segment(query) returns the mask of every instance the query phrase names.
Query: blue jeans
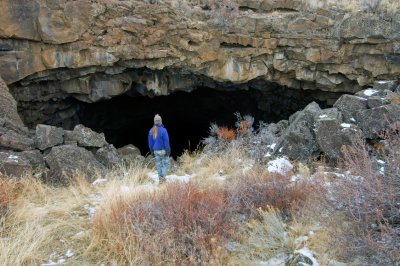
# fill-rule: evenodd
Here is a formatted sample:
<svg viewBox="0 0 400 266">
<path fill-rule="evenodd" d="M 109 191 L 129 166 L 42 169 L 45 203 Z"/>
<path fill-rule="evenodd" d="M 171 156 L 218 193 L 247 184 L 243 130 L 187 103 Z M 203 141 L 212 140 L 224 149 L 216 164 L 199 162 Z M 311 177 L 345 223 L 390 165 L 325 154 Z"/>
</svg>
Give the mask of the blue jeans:
<svg viewBox="0 0 400 266">
<path fill-rule="evenodd" d="M 157 172 L 158 172 L 159 177 L 165 177 L 167 174 L 169 167 L 169 156 L 166 155 L 164 151 L 164 153 L 157 151 L 154 152 L 154 153 L 156 161 Z"/>
</svg>

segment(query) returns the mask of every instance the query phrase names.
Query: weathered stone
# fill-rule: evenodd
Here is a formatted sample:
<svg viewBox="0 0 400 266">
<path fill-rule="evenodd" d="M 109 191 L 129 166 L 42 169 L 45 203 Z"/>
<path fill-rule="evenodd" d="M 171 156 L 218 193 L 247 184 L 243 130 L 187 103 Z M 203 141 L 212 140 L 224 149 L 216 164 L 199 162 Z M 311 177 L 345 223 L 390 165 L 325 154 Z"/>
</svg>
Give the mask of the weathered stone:
<svg viewBox="0 0 400 266">
<path fill-rule="evenodd" d="M 398 17 L 388 15 L 384 17 L 368 13 L 344 14 L 340 11 L 319 9 L 304 12 L 302 0 L 288 0 L 240 1 L 240 7 L 250 9 L 221 22 L 224 29 L 214 22 L 222 19 L 213 12 L 201 10 L 204 1 L 189 4 L 190 12 L 182 12 L 182 8 L 168 2 L 158 1 L 156 9 L 149 1 L 128 2 L 124 1 L 45 1 L 33 0 L 26 4 L 19 1 L 3 0 L 0 7 L 0 73 L 8 84 L 12 84 L 17 100 L 30 102 L 22 91 L 44 98 L 34 104 L 42 113 L 73 117 L 75 108 L 61 108 L 71 96 L 81 101 L 93 102 L 123 94 L 136 83 L 140 93 L 147 95 L 167 95 L 174 91 L 199 87 L 210 80 L 227 82 L 244 83 L 257 78 L 296 88 L 354 93 L 366 85 L 373 85 L 374 80 L 381 77 L 396 79 L 400 72 Z M 291 9 L 299 12 L 285 12 L 279 9 Z M 275 11 L 273 17 L 264 11 Z"/>
<path fill-rule="evenodd" d="M 12 131 L 8 131 L 0 136 L 0 148 L 11 149 L 19 151 L 27 150 L 31 150 L 34 149 L 34 141 L 30 138 Z"/>
<path fill-rule="evenodd" d="M 382 90 L 387 90 L 394 91 L 396 88 L 398 84 L 398 81 L 396 80 L 390 80 L 388 81 L 378 81 L 374 82 L 373 88 L 379 90 L 384 91 Z"/>
<path fill-rule="evenodd" d="M 0 118 L 11 121 L 13 123 L 17 125 L 22 127 L 23 125 L 22 121 L 19 116 L 17 110 L 17 104 L 15 100 L 11 94 L 10 95 L 9 90 L 2 78 L 0 77 Z M 0 6 L 1 8 L 1 3 Z"/>
<path fill-rule="evenodd" d="M 77 140 L 76 140 L 74 132 L 69 130 L 64 130 L 64 144 L 67 145 L 77 145 Z"/>
<path fill-rule="evenodd" d="M 355 114 L 356 111 L 367 109 L 367 99 L 364 98 L 359 96 L 355 96 L 346 94 L 344 95 L 343 95 L 337 100 L 333 106 L 338 109 L 342 113 L 343 117 L 343 120 L 348 123 L 353 123 L 355 122 L 354 118 Z"/>
<path fill-rule="evenodd" d="M 89 179 L 95 178 L 97 174 L 103 175 L 105 172 L 105 167 L 100 163 L 96 159 L 92 153 L 84 148 L 72 145 L 62 145 L 53 147 L 50 152 L 45 158 L 46 163 L 50 169 L 48 181 L 56 183 L 67 184 L 73 179 L 75 175 L 81 173 L 85 174 L 85 177 Z"/>
<path fill-rule="evenodd" d="M 102 147 L 107 144 L 105 137 L 103 133 L 98 133 L 93 131 L 89 128 L 82 125 L 76 125 L 73 131 L 74 137 L 76 140 L 79 146 L 86 147 L 98 147 L 98 148 Z"/>
<path fill-rule="evenodd" d="M 64 141 L 64 137 L 63 139 L 64 132 L 62 128 L 57 128 L 57 127 L 40 124 L 36 126 L 36 140 L 35 138 L 37 148 L 41 150 L 44 150 L 63 143 Z"/>
<path fill-rule="evenodd" d="M 122 160 L 119 155 L 117 149 L 111 144 L 112 145 L 107 145 L 97 150 L 95 154 L 96 159 L 104 165 L 109 168 L 114 167 L 121 165 L 122 165 Z"/>
<path fill-rule="evenodd" d="M 338 159 L 341 155 L 341 147 L 344 145 L 352 145 L 358 140 L 363 137 L 362 132 L 355 125 L 344 123 L 342 123 L 342 116 L 340 112 L 335 108 L 323 110 L 316 120 L 314 130 L 317 142 L 321 151 L 331 159 Z"/>
<path fill-rule="evenodd" d="M 368 98 L 367 103 L 368 108 L 373 108 L 388 104 L 390 103 L 388 99 L 377 96 L 373 96 Z"/>
<path fill-rule="evenodd" d="M 318 150 L 317 144 L 313 134 L 310 130 L 305 121 L 300 121 L 296 123 L 296 127 L 292 127 L 292 130 L 287 130 L 281 137 L 278 141 L 275 151 L 287 155 L 290 159 L 303 161 L 304 160 L 308 160 L 314 152 Z"/>
<path fill-rule="evenodd" d="M 118 153 L 125 163 L 130 163 L 140 159 L 141 155 L 141 153 L 139 149 L 135 146 L 131 144 L 129 144 L 125 146 L 118 149 Z"/>
<path fill-rule="evenodd" d="M 378 137 L 381 131 L 388 128 L 390 124 L 395 122 L 400 121 L 400 105 L 388 104 L 390 105 L 385 105 L 370 109 L 357 111 L 355 114 L 355 119 L 357 123 L 365 135 L 365 137 L 372 139 Z"/>
<path fill-rule="evenodd" d="M 11 177 L 20 178 L 27 174 L 31 170 L 31 166 L 28 161 L 21 157 L 12 153 L 13 152 L 0 152 L 0 172 Z"/>
<path fill-rule="evenodd" d="M 39 150 L 33 150 L 29 151 L 24 151 L 16 154 L 18 155 L 28 162 L 32 166 L 33 170 L 38 169 L 42 169 L 46 168 L 45 162 L 43 156 Z"/>
<path fill-rule="evenodd" d="M 288 156 L 292 159 L 297 160 L 307 160 L 314 152 L 318 150 L 318 146 L 315 140 L 314 134 L 312 132 L 314 124 L 315 119 L 321 111 L 321 109 L 317 103 L 313 102 L 304 108 L 304 110 L 297 112 L 289 118 L 289 125 L 281 136 L 278 140 L 273 153 L 282 153 Z"/>
</svg>

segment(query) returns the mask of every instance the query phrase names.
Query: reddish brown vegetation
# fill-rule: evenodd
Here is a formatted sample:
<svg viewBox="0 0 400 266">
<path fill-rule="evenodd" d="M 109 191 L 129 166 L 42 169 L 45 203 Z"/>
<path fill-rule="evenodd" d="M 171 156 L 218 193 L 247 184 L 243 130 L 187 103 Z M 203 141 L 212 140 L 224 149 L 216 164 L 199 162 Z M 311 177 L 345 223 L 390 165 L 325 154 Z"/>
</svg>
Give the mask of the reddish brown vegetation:
<svg viewBox="0 0 400 266">
<path fill-rule="evenodd" d="M 236 134 L 235 130 L 230 128 L 224 127 L 219 127 L 217 132 L 218 136 L 219 139 L 227 141 L 231 141 L 235 139 L 236 138 Z"/>
<path fill-rule="evenodd" d="M 20 191 L 20 185 L 16 182 L 10 179 L 6 178 L 2 178 L 0 173 L 0 215 L 4 214 L 8 210 L 9 206 L 12 202 L 12 201 L 16 199 L 18 195 L 18 191 Z"/>
</svg>

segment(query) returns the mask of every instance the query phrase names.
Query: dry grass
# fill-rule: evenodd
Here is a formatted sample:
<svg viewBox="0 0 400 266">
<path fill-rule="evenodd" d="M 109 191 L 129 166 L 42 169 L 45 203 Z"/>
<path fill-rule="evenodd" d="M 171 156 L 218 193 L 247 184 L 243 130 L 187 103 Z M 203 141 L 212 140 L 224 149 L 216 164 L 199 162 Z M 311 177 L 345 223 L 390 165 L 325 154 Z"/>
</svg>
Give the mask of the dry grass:
<svg viewBox="0 0 400 266">
<path fill-rule="evenodd" d="M 153 265 L 161 263 L 169 265 L 184 264 L 195 264 L 199 262 L 211 261 L 214 257 L 214 241 L 221 242 L 230 231 L 231 225 L 226 217 L 224 193 L 220 191 L 206 190 L 201 190 L 193 184 L 174 183 L 168 185 L 159 193 L 145 193 L 132 197 L 113 196 L 99 211 L 94 222 L 94 229 L 99 243 L 104 240 L 102 247 L 108 256 L 116 258 L 119 263 L 126 264 L 149 264 Z"/>
<path fill-rule="evenodd" d="M 51 188 L 36 180 L 29 176 L 19 181 L 19 197 L 13 201 L 8 213 L 1 221 L 0 234 L 0 260 L 3 265 L 30 265 L 44 263 L 49 254 L 58 250 L 60 255 L 66 252 L 68 243 L 60 241 L 68 238 L 82 230 L 85 230 L 85 223 L 78 219 L 70 219 L 74 211 L 85 202 L 89 190 L 87 184 L 81 180 L 77 181 L 74 185 L 67 188 Z M 74 246 L 68 246 L 68 248 L 74 248 Z"/>
</svg>

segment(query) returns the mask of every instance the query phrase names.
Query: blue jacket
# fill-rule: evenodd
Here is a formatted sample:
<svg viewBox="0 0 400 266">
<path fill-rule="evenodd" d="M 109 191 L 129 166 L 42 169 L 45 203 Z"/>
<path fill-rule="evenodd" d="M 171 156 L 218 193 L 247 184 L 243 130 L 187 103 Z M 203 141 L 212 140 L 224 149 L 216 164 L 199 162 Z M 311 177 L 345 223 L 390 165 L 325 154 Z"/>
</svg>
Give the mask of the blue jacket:
<svg viewBox="0 0 400 266">
<path fill-rule="evenodd" d="M 157 125 L 158 129 L 158 133 L 156 138 L 154 140 L 153 135 L 153 128 L 150 129 L 148 136 L 148 143 L 150 151 L 153 152 L 159 150 L 163 150 L 163 148 L 166 152 L 170 153 L 171 149 L 170 148 L 169 137 L 167 131 L 164 127 L 163 125 Z"/>
</svg>

